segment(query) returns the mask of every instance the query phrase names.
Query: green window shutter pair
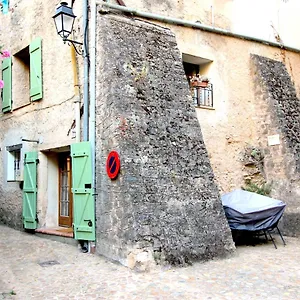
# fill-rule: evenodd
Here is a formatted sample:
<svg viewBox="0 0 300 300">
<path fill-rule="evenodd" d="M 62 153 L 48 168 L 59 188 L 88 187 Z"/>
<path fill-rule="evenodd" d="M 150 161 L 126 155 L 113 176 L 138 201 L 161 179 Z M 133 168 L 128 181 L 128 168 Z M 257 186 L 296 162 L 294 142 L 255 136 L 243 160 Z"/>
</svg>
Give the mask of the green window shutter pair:
<svg viewBox="0 0 300 300">
<path fill-rule="evenodd" d="M 42 99 L 43 95 L 42 66 L 42 45 L 41 38 L 37 38 L 31 43 L 29 47 L 30 55 L 30 95 L 31 101 L 36 101 Z M 4 81 L 4 87 L 2 93 L 2 112 L 7 112 L 11 111 L 12 107 L 12 61 L 11 57 L 3 60 L 2 63 L 2 78 Z"/>
</svg>

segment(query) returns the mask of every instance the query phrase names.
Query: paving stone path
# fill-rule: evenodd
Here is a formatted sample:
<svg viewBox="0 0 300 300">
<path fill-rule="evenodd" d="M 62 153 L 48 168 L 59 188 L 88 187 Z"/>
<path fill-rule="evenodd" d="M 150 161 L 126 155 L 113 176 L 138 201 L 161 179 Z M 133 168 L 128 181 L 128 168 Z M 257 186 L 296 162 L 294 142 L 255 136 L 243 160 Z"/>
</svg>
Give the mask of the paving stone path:
<svg viewBox="0 0 300 300">
<path fill-rule="evenodd" d="M 287 246 L 284 247 L 280 239 L 276 237 L 278 249 L 276 250 L 271 242 L 254 246 L 243 246 L 237 247 L 236 253 L 229 258 L 194 264 L 193 266 L 181 268 L 159 267 L 147 273 L 138 273 L 97 255 L 81 253 L 76 247 L 25 233 L 0 225 L 0 299 L 139 299 L 143 300 L 150 299 L 244 299 L 300 299 L 300 239 L 292 238 L 286 238 Z"/>
</svg>

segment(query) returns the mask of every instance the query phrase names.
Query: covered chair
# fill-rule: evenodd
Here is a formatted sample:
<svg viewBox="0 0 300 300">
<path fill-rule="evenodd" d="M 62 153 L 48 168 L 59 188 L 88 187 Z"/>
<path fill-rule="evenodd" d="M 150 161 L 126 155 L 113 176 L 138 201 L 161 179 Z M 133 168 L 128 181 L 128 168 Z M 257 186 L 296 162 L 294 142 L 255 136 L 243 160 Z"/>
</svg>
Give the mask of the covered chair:
<svg viewBox="0 0 300 300">
<path fill-rule="evenodd" d="M 221 197 L 223 207 L 231 230 L 248 231 L 255 233 L 263 232 L 267 240 L 267 234 L 268 234 L 276 249 L 277 247 L 271 233 L 276 228 L 282 240 L 284 245 L 286 244 L 280 231 L 277 225 L 283 214 L 286 204 L 282 201 L 254 193 L 239 189 L 238 189 L 226 194 Z"/>
</svg>

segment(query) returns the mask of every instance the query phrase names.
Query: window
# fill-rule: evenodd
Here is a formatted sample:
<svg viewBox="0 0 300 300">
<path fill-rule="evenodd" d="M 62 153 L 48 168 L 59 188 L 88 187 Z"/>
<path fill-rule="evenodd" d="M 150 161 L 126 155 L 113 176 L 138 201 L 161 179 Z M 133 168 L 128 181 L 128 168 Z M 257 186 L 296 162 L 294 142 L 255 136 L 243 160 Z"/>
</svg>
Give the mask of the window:
<svg viewBox="0 0 300 300">
<path fill-rule="evenodd" d="M 213 107 L 213 85 L 210 83 L 209 83 L 205 86 L 192 86 L 191 89 L 192 94 L 193 102 L 195 106 L 200 106 Z"/>
<path fill-rule="evenodd" d="M 31 44 L 9 58 L 4 59 L 2 62 L 2 78 L 4 81 L 4 87 L 2 90 L 2 113 L 10 112 L 13 109 L 19 108 L 30 103 L 32 101 L 41 100 L 43 96 L 42 77 L 42 60 L 41 39 L 37 38 L 30 43 Z"/>
<path fill-rule="evenodd" d="M 183 65 L 187 79 L 189 83 L 194 105 L 198 107 L 213 107 L 213 86 L 207 76 L 208 70 L 211 64 L 211 61 L 200 57 L 196 57 L 191 55 L 183 54 Z"/>
<path fill-rule="evenodd" d="M 30 95 L 29 91 L 30 89 L 30 59 L 29 46 L 26 47 L 14 55 L 13 74 L 12 82 L 16 82 L 18 87 L 16 91 L 14 91 L 13 96 L 13 107 L 16 108 L 23 106 L 29 103 Z"/>
<path fill-rule="evenodd" d="M 7 181 L 20 181 L 22 180 L 21 175 L 21 152 L 22 144 L 18 144 L 16 145 L 7 147 Z"/>
</svg>

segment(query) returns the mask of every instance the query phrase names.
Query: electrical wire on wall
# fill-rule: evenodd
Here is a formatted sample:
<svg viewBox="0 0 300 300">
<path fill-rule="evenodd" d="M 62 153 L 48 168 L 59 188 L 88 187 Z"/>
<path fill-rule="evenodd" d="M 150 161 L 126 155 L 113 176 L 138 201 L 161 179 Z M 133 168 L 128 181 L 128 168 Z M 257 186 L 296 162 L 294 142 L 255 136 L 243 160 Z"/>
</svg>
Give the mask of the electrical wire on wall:
<svg viewBox="0 0 300 300">
<path fill-rule="evenodd" d="M 81 55 L 88 58 L 88 64 L 90 64 L 89 58 L 88 43 L 88 18 L 86 18 L 86 21 L 84 25 L 83 32 L 83 41 L 84 47 L 83 47 L 85 51 L 83 51 L 79 52 L 74 44 L 73 45 L 77 54 Z M 73 11 L 74 4 L 76 0 L 72 0 L 70 5 Z M 88 5 L 87 10 L 88 12 L 89 7 Z M 89 13 L 87 12 L 86 12 L 87 14 Z"/>
<path fill-rule="evenodd" d="M 88 61 L 88 65 L 90 65 L 89 53 L 88 44 L 88 23 L 89 18 L 86 18 L 86 21 L 84 27 L 84 45 L 85 53 L 83 53 L 84 57 L 87 57 Z M 72 0 L 74 1 L 76 0 Z"/>
</svg>

